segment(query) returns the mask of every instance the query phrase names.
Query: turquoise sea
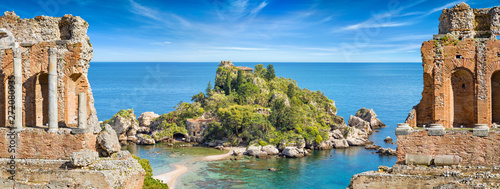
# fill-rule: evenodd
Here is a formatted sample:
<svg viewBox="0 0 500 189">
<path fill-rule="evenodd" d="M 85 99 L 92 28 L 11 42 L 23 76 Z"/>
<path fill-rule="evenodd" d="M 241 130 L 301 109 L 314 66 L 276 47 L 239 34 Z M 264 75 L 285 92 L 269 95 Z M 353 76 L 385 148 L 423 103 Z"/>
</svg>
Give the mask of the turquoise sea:
<svg viewBox="0 0 500 189">
<path fill-rule="evenodd" d="M 128 146 L 130 151 L 150 160 L 155 175 L 171 170 L 170 163 L 183 162 L 190 165 L 194 171 L 182 176 L 177 184 L 178 188 L 291 188 L 345 188 L 354 174 L 370 170 L 376 170 L 380 164 L 391 166 L 397 161 L 395 157 L 381 156 L 363 148 L 353 148 L 337 150 L 315 151 L 313 155 L 305 158 L 293 159 L 249 160 L 209 162 L 190 161 L 200 156 L 218 152 L 199 148 L 187 149 L 172 148 L 165 145 L 146 146 Z M 403 122 L 411 108 L 419 102 L 423 88 L 421 63 L 273 63 L 277 76 L 295 79 L 301 88 L 324 91 L 325 95 L 336 102 L 338 114 L 346 120 L 362 107 L 373 108 L 381 121 L 389 126 L 371 135 L 370 139 L 382 147 L 396 148 L 396 144 L 387 144 L 382 141 L 387 136 L 395 139 L 394 130 L 397 123 Z M 209 80 L 213 83 L 218 63 L 132 63 L 116 62 L 110 63 L 92 62 L 88 76 L 93 92 L 99 120 L 106 120 L 121 109 L 133 108 L 137 116 L 144 111 L 153 111 L 159 114 L 168 113 L 180 101 L 189 102 L 192 95 L 204 91 Z M 258 63 L 242 62 L 233 62 L 237 66 L 254 67 Z M 267 171 L 269 167 L 277 168 L 276 172 Z M 269 63 L 262 63 L 265 67 Z"/>
</svg>

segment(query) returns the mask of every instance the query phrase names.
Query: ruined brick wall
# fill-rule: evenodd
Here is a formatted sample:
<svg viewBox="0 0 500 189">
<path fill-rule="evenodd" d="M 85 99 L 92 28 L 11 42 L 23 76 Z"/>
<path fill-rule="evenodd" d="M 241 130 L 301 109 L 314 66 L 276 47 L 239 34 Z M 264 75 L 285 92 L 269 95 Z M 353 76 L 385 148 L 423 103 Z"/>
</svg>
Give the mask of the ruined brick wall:
<svg viewBox="0 0 500 189">
<path fill-rule="evenodd" d="M 0 158 L 8 158 L 12 155 L 14 155 L 19 159 L 68 159 L 72 153 L 84 149 L 88 149 L 94 151 L 97 149 L 96 137 L 93 133 L 79 134 L 71 134 L 69 129 L 61 129 L 57 132 L 53 133 L 47 133 L 44 129 L 34 128 L 28 128 L 16 134 L 14 138 L 15 140 L 15 153 L 9 152 L 11 141 L 11 136 L 6 134 L 10 133 L 8 128 L 0 128 Z"/>
<path fill-rule="evenodd" d="M 199 138 L 204 136 L 205 129 L 207 128 L 207 124 L 212 121 L 214 121 L 211 119 L 188 119 L 186 122 L 186 127 L 188 131 L 188 135 Z"/>
<path fill-rule="evenodd" d="M 500 133 L 494 131 L 490 132 L 488 137 L 481 137 L 473 136 L 471 131 L 467 130 L 457 130 L 455 131 L 448 131 L 442 136 L 428 136 L 426 131 L 420 131 L 414 132 L 409 135 L 397 135 L 397 154 L 398 162 L 405 162 L 405 154 L 437 155 L 457 155 L 462 158 L 461 165 L 500 165 L 500 144 Z"/>
<path fill-rule="evenodd" d="M 485 124 L 500 123 L 500 76 L 496 75 L 500 67 L 500 41 L 493 36 L 499 35 L 497 27 L 500 23 L 499 7 L 488 9 L 471 9 L 468 5 L 461 3 L 453 8 L 444 10 L 440 18 L 440 33 L 445 35 L 436 35 L 433 40 L 425 41 L 421 46 L 422 61 L 424 72 L 423 76 L 424 86 L 420 103 L 415 107 L 414 116 L 406 121 L 413 127 L 439 123 L 447 128 L 458 127 L 472 127 L 476 124 Z M 491 35 L 477 35 L 474 33 L 483 34 L 488 33 Z"/>
<path fill-rule="evenodd" d="M 89 26 L 84 20 L 79 17 L 68 15 L 60 18 L 44 16 L 39 16 L 34 19 L 21 19 L 12 12 L 6 12 L 0 19 L 0 27 L 10 32 L 18 43 L 22 55 L 23 105 L 23 126 L 42 126 L 48 123 L 48 69 L 49 55 L 48 48 L 56 48 L 57 56 L 58 118 L 60 127 L 77 127 L 78 104 L 78 93 L 87 93 L 87 99 L 88 127 L 98 133 L 99 127 L 92 92 L 87 77 L 89 63 L 93 55 L 93 51 L 86 32 Z M 7 95 L 5 90 L 7 86 L 7 77 L 13 74 L 13 53 L 11 48 L 0 48 L 0 87 L 2 91 L 0 95 L 0 127 L 10 126 L 6 120 Z"/>
</svg>

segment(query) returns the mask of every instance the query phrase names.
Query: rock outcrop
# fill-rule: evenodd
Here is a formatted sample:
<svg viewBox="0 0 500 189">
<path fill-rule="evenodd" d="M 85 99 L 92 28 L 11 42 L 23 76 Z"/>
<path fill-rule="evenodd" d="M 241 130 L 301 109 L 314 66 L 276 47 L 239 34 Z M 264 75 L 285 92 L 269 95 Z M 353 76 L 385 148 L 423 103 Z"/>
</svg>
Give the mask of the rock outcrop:
<svg viewBox="0 0 500 189">
<path fill-rule="evenodd" d="M 155 140 L 148 135 L 144 134 L 138 134 L 137 136 L 137 140 L 136 144 L 143 145 L 154 145 L 156 143 Z"/>
<path fill-rule="evenodd" d="M 296 158 L 303 157 L 306 155 L 307 155 L 307 151 L 303 149 L 300 149 L 296 147 L 285 147 L 283 151 L 282 150 L 282 155 L 286 157 L 292 158 Z"/>
<path fill-rule="evenodd" d="M 380 121 L 377 117 L 376 113 L 371 109 L 362 108 L 358 110 L 354 116 L 351 115 L 349 119 L 348 125 L 352 127 L 354 127 L 363 131 L 369 134 L 373 133 L 373 129 L 377 129 L 380 128 L 387 126 L 386 125 Z"/>
<path fill-rule="evenodd" d="M 112 155 L 112 154 L 117 152 L 121 149 L 116 132 L 115 131 L 112 127 L 107 124 L 106 124 L 100 133 L 98 134 L 97 139 L 97 143 L 98 143 L 101 150 L 100 154 L 105 157 Z"/>
<path fill-rule="evenodd" d="M 150 126 L 153 120 L 159 117 L 161 115 L 156 114 L 153 112 L 143 112 L 138 118 L 139 126 L 139 130 L 138 128 L 137 133 L 149 133 L 150 131 Z"/>
<path fill-rule="evenodd" d="M 139 129 L 139 121 L 137 120 L 133 110 L 131 109 L 127 109 L 129 110 L 121 110 L 110 119 L 103 122 L 102 124 L 109 124 L 116 132 L 118 136 L 118 138 L 121 144 L 125 144 L 129 142 L 132 143 L 136 143 L 137 139 L 136 136 L 137 132 Z"/>
</svg>

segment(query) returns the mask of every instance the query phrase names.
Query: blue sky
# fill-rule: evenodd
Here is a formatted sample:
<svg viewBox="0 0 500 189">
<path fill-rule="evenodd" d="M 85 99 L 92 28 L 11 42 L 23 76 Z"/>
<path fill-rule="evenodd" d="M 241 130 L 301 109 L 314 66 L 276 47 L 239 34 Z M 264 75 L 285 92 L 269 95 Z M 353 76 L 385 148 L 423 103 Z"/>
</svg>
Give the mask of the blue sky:
<svg viewBox="0 0 500 189">
<path fill-rule="evenodd" d="M 94 61 L 184 62 L 217 62 L 221 60 L 231 60 L 235 62 L 420 62 L 420 47 L 422 42 L 431 39 L 433 34 L 438 33 L 438 19 L 442 9 L 447 8 L 464 1 L 406 0 L 373 1 L 323 0 L 145 0 L 35 0 L 30 1 L 16 0 L 0 2 L 0 11 L 14 11 L 22 18 L 32 18 L 37 15 L 60 16 L 67 14 L 83 17 L 90 25 L 88 32 L 94 50 Z M 473 8 L 486 8 L 500 5 L 497 1 L 470 1 L 465 1 Z"/>
</svg>

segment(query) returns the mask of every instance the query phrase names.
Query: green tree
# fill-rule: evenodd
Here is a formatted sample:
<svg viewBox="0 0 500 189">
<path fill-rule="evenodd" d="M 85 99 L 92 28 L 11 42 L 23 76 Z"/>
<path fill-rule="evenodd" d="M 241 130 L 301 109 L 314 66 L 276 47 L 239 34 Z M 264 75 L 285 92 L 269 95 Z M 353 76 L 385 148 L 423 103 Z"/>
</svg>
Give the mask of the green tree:
<svg viewBox="0 0 500 189">
<path fill-rule="evenodd" d="M 259 64 L 255 66 L 255 68 L 254 72 L 256 76 L 258 76 L 262 77 L 266 74 L 267 70 L 263 67 L 263 64 Z"/>
<path fill-rule="evenodd" d="M 225 93 L 226 95 L 230 95 L 231 89 L 231 79 L 230 72 L 228 72 L 226 78 L 226 82 L 224 87 Z"/>
<path fill-rule="evenodd" d="M 282 99 L 277 99 L 272 105 L 271 109 L 271 113 L 269 117 L 269 122 L 277 128 L 275 129 L 284 130 L 290 130 L 294 128 L 292 112 L 290 108 L 286 106 L 284 100 Z"/>
<path fill-rule="evenodd" d="M 242 74 L 244 74 L 242 70 L 238 70 L 237 75 L 236 85 L 235 88 L 237 92 L 239 88 L 245 83 L 244 79 L 244 75 Z"/>
<path fill-rule="evenodd" d="M 207 85 L 207 87 L 205 91 L 205 94 L 208 96 L 210 96 L 210 94 L 212 90 L 212 88 L 211 81 L 209 81 Z"/>
<path fill-rule="evenodd" d="M 227 108 L 222 108 L 217 111 L 217 116 L 219 117 L 219 121 L 223 124 L 224 127 L 228 129 L 228 133 L 234 133 L 237 137 L 239 134 L 241 129 L 249 126 L 251 122 L 250 121 L 252 117 L 253 109 L 251 106 L 232 105 Z"/>
<path fill-rule="evenodd" d="M 202 93 L 204 92 L 200 92 L 200 93 L 193 96 L 192 95 L 192 99 L 191 100 L 195 102 L 200 102 L 198 103 L 204 104 L 207 97 L 206 98 L 205 94 Z"/>
<path fill-rule="evenodd" d="M 288 88 L 287 95 L 289 99 L 292 99 L 294 96 L 295 94 L 294 87 L 295 89 L 294 84 L 290 83 L 288 86 Z"/>
<path fill-rule="evenodd" d="M 242 103 L 245 102 L 248 97 L 255 97 L 259 93 L 259 89 L 257 86 L 250 82 L 247 82 L 240 86 L 237 91 L 238 92 L 240 104 L 244 104 Z"/>
<path fill-rule="evenodd" d="M 267 71 L 265 76 L 268 81 L 269 81 L 275 78 L 275 72 L 273 66 L 274 65 L 269 64 L 267 67 Z"/>
</svg>

